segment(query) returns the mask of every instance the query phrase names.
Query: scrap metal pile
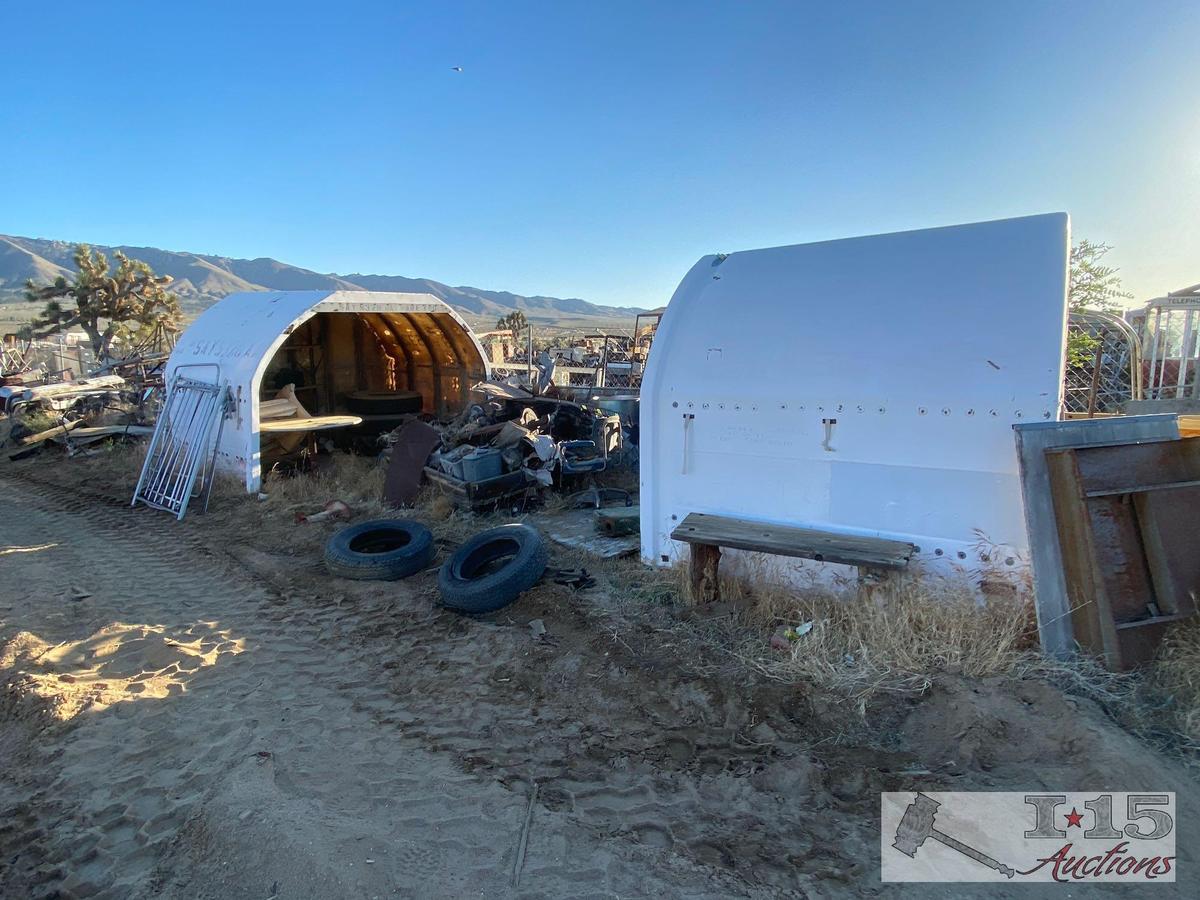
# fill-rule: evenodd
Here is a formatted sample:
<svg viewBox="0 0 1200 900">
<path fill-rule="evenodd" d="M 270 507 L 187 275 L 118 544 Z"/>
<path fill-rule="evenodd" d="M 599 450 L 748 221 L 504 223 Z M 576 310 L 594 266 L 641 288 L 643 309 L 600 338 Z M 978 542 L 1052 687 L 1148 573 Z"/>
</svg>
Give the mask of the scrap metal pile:
<svg viewBox="0 0 1200 900">
<path fill-rule="evenodd" d="M 35 455 L 51 444 L 63 446 L 69 455 L 91 452 L 86 448 L 100 441 L 140 439 L 150 434 L 161 398 L 161 360 L 140 359 L 112 364 L 91 377 L 47 382 L 28 373 L 8 377 L 0 387 L 0 444 L 13 460 Z"/>
<path fill-rule="evenodd" d="M 478 510 L 510 498 L 524 497 L 546 487 L 561 488 L 601 471 L 620 459 L 629 439 L 619 415 L 555 397 L 537 397 L 506 385 L 480 384 L 475 389 L 488 399 L 468 407 L 450 424 L 408 422 L 385 437 L 392 454 L 392 469 L 406 469 L 406 478 L 397 472 L 387 499 L 397 503 L 411 502 L 422 474 L 452 497 L 456 504 Z"/>
</svg>

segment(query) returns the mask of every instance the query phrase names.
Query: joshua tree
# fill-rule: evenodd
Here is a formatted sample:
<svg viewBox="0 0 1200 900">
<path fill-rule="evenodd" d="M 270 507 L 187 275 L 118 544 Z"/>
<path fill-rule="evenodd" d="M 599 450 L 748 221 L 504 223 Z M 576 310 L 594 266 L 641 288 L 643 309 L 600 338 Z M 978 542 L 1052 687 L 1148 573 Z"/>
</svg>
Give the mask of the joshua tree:
<svg viewBox="0 0 1200 900">
<path fill-rule="evenodd" d="M 53 284 L 38 286 L 31 280 L 26 283 L 25 297 L 30 301 L 44 303 L 45 307 L 28 327 L 27 333 L 35 337 L 44 337 L 79 325 L 88 336 L 97 359 L 107 359 L 114 338 L 145 334 L 160 328 L 170 331 L 178 331 L 181 315 L 178 297 L 165 289 L 172 279 L 168 276 L 156 275 L 146 263 L 128 258 L 121 250 L 114 251 L 117 264 L 115 272 L 104 254 L 82 244 L 77 246 L 74 259 L 78 271 L 73 280 L 60 276 Z"/>
<path fill-rule="evenodd" d="M 515 338 L 523 333 L 529 325 L 524 314 L 521 310 L 514 310 L 514 311 L 500 318 L 497 322 L 497 330 L 510 330 Z"/>
</svg>

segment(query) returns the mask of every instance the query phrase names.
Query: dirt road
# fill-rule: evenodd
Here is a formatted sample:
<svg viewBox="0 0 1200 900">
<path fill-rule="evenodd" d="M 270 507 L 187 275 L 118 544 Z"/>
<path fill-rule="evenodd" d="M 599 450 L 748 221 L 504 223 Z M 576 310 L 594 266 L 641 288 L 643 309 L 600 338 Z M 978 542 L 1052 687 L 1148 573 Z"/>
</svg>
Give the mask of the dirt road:
<svg viewBox="0 0 1200 900">
<path fill-rule="evenodd" d="M 873 742 L 843 733 L 836 701 L 720 673 L 700 678 L 689 664 L 691 651 L 642 628 L 622 632 L 602 626 L 584 597 L 533 595 L 490 620 L 469 620 L 436 609 L 424 575 L 400 584 L 346 584 L 326 577 L 313 557 L 269 556 L 214 528 L 0 475 L 0 895 L 245 898 L 499 897 L 734 897 L 902 895 L 878 882 L 878 791 L 919 787 L 911 773 L 957 760 L 940 784 L 1006 789 L 1099 786 L 1129 789 L 1130 755 L 1150 756 L 1138 743 L 1055 690 L 1032 682 L 989 719 L 989 686 L 950 683 L 924 702 L 899 705 Z M 1031 892 L 949 888 L 919 889 L 921 897 L 1031 896 Z M 1188 795 L 1180 804 L 1195 813 L 1195 788 L 1171 768 L 1165 779 Z M 527 626 L 533 617 L 545 621 L 544 639 Z M 1184 866 L 1196 855 L 1181 845 Z"/>
</svg>

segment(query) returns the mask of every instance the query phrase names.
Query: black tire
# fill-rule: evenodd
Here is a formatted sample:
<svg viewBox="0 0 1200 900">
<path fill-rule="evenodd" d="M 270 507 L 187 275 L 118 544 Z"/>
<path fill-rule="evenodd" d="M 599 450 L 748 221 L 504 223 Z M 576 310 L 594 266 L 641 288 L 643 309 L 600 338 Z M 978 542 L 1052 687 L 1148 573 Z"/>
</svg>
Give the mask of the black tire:
<svg viewBox="0 0 1200 900">
<path fill-rule="evenodd" d="M 461 545 L 439 570 L 438 583 L 444 607 L 465 613 L 487 613 L 503 608 L 514 601 L 542 577 L 548 562 L 548 552 L 540 533 L 526 525 L 510 524 L 479 533 Z M 499 560 L 503 560 L 498 567 L 490 566 Z"/>
<path fill-rule="evenodd" d="M 421 413 L 423 406 L 423 397 L 419 392 L 409 391 L 358 391 L 346 394 L 345 405 L 350 413 L 366 416 L 385 416 Z"/>
<path fill-rule="evenodd" d="M 428 567 L 433 558 L 435 550 L 431 533 L 428 528 L 415 521 L 399 519 L 378 519 L 351 525 L 333 534 L 326 543 L 324 559 L 328 572 L 337 577 L 362 580 L 395 580 L 413 575 Z"/>
</svg>

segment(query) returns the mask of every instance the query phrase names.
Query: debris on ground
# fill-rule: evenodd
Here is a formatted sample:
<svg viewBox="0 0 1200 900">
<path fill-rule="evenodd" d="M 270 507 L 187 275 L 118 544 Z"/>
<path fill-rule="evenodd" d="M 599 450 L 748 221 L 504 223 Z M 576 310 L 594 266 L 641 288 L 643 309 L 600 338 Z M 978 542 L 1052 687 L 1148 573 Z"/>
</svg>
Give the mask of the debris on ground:
<svg viewBox="0 0 1200 900">
<path fill-rule="evenodd" d="M 578 591 L 596 586 L 596 580 L 591 576 L 586 568 L 577 569 L 559 569 L 554 571 L 552 579 L 555 584 L 566 586 Z"/>
<path fill-rule="evenodd" d="M 325 504 L 324 508 L 319 512 L 307 515 L 298 511 L 294 517 L 297 524 L 318 522 L 334 519 L 348 519 L 352 517 L 353 512 L 350 506 L 341 500 L 332 500 Z"/>
<path fill-rule="evenodd" d="M 539 526 L 553 542 L 600 559 L 614 559 L 635 555 L 640 547 L 640 538 L 637 531 L 610 537 L 598 524 L 597 511 L 589 509 L 539 512 L 531 516 L 531 520 Z"/>
<path fill-rule="evenodd" d="M 66 378 L 55 382 L 23 372 L 5 377 L 0 392 L 0 446 L 6 448 L 10 459 L 22 459 L 39 454 L 51 443 L 64 449 L 68 456 L 86 452 L 85 448 L 100 442 L 142 440 L 150 435 L 161 399 L 161 381 L 156 381 L 151 369 L 113 364 L 105 366 L 104 373 L 82 379 Z"/>
<path fill-rule="evenodd" d="M 606 469 L 631 439 L 618 414 L 555 397 L 536 397 L 513 387 L 482 382 L 473 389 L 486 400 L 468 406 L 451 423 L 409 421 L 382 438 L 394 466 L 402 458 L 404 476 L 396 475 L 397 486 L 388 493 L 389 502 L 408 505 L 416 494 L 415 466 L 420 458 L 425 477 L 445 491 L 456 505 L 477 510 L 494 507 L 506 501 L 522 501 L 546 488 L 565 489 Z M 438 435 L 436 444 L 429 433 Z"/>
</svg>

